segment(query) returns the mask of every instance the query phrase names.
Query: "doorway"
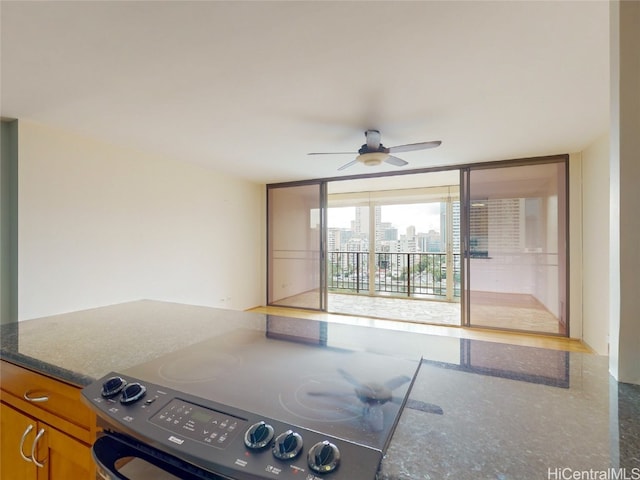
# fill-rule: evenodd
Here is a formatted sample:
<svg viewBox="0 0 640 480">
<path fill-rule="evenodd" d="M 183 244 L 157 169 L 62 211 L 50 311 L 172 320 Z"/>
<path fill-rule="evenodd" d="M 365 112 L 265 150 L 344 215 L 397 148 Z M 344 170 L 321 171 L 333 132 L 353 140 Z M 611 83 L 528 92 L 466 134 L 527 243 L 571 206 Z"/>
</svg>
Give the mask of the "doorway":
<svg viewBox="0 0 640 480">
<path fill-rule="evenodd" d="M 465 325 L 476 327 L 507 329 L 568 336 L 567 305 L 568 185 L 568 159 L 562 158 L 553 161 L 531 164 L 471 167 L 464 172 L 463 179 L 468 214 L 465 221 L 468 254 L 465 259 Z"/>
<path fill-rule="evenodd" d="M 267 269 L 268 273 L 267 286 L 267 301 L 269 305 L 321 310 L 325 310 L 324 265 L 322 251 L 324 223 L 323 209 L 325 194 L 325 183 L 315 182 L 301 185 L 296 185 L 279 188 L 268 188 L 267 193 L 267 219 L 268 223 L 267 246 Z"/>
<path fill-rule="evenodd" d="M 387 178 L 333 182 L 328 184 L 327 217 L 327 312 L 426 323 L 461 325 L 460 297 L 461 284 L 459 171 L 425 173 L 403 177 L 400 184 Z"/>
</svg>

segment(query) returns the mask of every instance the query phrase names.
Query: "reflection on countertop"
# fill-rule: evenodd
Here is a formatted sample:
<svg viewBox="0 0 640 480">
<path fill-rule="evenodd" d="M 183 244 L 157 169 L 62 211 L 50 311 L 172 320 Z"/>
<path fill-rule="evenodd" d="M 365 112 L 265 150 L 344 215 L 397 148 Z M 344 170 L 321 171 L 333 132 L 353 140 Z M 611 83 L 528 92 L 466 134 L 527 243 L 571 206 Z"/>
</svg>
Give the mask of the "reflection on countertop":
<svg viewBox="0 0 640 480">
<path fill-rule="evenodd" d="M 590 354 L 572 353 L 478 341 L 302 320 L 297 322 L 259 314 L 144 300 L 5 325 L 1 331 L 2 358 L 82 387 L 111 371 L 121 371 L 195 343 L 237 328 L 265 329 L 268 324 L 280 334 L 301 336 L 320 331 L 318 340 L 331 346 L 356 348 L 391 355 L 423 359 L 420 371 L 379 473 L 380 480 L 438 479 L 537 479 L 560 478 L 573 472 L 603 472 L 609 469 L 626 468 L 627 477 L 605 478 L 640 478 L 640 386 L 616 383 L 608 374 L 608 358 Z M 444 415 L 436 415 L 411 408 L 411 401 L 441 405 Z"/>
<path fill-rule="evenodd" d="M 40 318 L 2 326 L 1 348 L 3 358 L 50 375 L 79 386 L 84 386 L 111 371 L 119 371 L 201 341 L 206 338 L 241 326 L 260 328 L 264 325 L 264 317 L 259 315 L 213 308 L 147 300 L 132 302 Z"/>
</svg>

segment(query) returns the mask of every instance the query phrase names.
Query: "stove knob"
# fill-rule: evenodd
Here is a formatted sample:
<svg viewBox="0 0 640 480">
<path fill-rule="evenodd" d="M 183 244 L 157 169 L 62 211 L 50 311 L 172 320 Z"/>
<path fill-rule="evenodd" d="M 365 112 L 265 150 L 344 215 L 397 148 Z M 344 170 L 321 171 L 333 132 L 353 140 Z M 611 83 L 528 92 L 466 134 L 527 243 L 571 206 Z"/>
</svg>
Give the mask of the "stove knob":
<svg viewBox="0 0 640 480">
<path fill-rule="evenodd" d="M 245 433 L 244 442 L 247 447 L 253 449 L 260 449 L 265 447 L 272 441 L 274 434 L 274 430 L 272 426 L 262 421 L 251 426 Z"/>
<path fill-rule="evenodd" d="M 340 452 L 336 445 L 326 440 L 312 446 L 308 453 L 308 463 L 310 468 L 316 472 L 321 473 L 327 473 L 335 470 L 338 466 L 340 459 Z"/>
<path fill-rule="evenodd" d="M 297 456 L 303 447 L 303 441 L 301 436 L 298 433 L 288 430 L 280 435 L 276 438 L 272 452 L 275 457 L 281 460 L 291 459 Z"/>
<path fill-rule="evenodd" d="M 123 404 L 130 404 L 135 402 L 140 399 L 145 395 L 146 391 L 146 387 L 145 387 L 139 383 L 130 383 L 123 389 L 122 394 L 120 401 Z"/>
<path fill-rule="evenodd" d="M 120 393 L 127 383 L 124 379 L 118 376 L 110 378 L 103 383 L 101 393 L 103 397 L 108 398 L 112 397 Z"/>
</svg>

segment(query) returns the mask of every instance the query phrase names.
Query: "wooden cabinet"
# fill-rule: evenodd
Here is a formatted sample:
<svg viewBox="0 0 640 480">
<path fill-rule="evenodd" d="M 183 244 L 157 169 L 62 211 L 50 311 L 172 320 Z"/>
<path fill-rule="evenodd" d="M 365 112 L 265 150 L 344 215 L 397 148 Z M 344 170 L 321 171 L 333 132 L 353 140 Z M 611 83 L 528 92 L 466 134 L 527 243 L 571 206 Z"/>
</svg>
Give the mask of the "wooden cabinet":
<svg viewBox="0 0 640 480">
<path fill-rule="evenodd" d="M 12 479 L 39 480 L 96 479 L 90 447 L 96 435 L 95 416 L 80 400 L 80 388 L 70 385 L 1 360 L 0 365 L 0 387 L 2 391 L 0 406 L 0 478 Z"/>
<path fill-rule="evenodd" d="M 0 478 L 31 479 L 37 478 L 37 473 L 35 464 L 30 461 L 26 461 L 20 454 L 21 449 L 25 456 L 31 455 L 29 447 L 33 441 L 36 434 L 37 422 L 31 418 L 0 402 L 0 453 L 1 457 L 0 470 Z"/>
</svg>

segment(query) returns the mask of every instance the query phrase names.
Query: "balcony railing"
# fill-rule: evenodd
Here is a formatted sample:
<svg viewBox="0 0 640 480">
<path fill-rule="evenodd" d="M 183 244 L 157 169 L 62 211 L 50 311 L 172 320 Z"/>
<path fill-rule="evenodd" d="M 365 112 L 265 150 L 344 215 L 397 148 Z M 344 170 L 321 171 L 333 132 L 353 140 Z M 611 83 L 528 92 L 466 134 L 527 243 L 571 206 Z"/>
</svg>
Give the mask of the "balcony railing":
<svg viewBox="0 0 640 480">
<path fill-rule="evenodd" d="M 374 288 L 373 293 L 385 293 L 406 296 L 426 296 L 446 298 L 449 296 L 460 297 L 460 254 L 451 255 L 453 262 L 452 268 L 447 268 L 447 254 L 442 252 L 436 253 L 375 253 Z M 328 290 L 335 292 L 370 293 L 369 252 L 352 252 L 337 251 L 328 253 Z M 449 281 L 453 282 L 453 286 L 448 296 L 447 287 Z"/>
</svg>

